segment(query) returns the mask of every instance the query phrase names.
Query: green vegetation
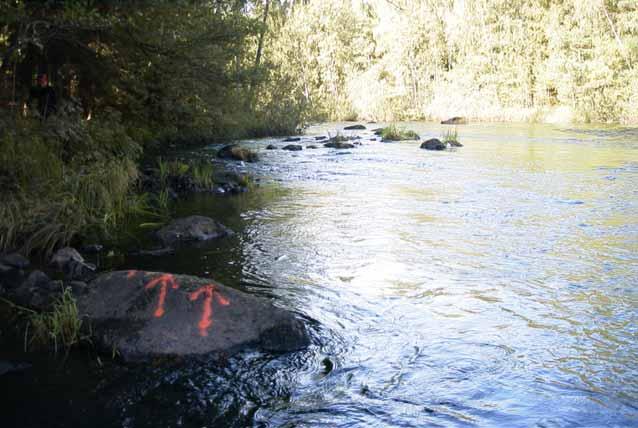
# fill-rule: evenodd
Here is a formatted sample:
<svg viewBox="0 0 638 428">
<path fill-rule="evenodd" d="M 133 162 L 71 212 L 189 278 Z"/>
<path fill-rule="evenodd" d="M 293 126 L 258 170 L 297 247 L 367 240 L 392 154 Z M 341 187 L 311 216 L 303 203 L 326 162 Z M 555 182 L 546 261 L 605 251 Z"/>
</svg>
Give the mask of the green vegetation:
<svg viewBox="0 0 638 428">
<path fill-rule="evenodd" d="M 382 129 L 381 134 L 382 139 L 386 141 L 394 141 L 415 140 L 419 140 L 419 135 L 415 132 L 411 130 L 404 130 L 399 128 L 394 124 L 389 126 Z"/>
<path fill-rule="evenodd" d="M 269 47 L 267 56 L 286 70 L 293 86 L 310 108 L 313 117 L 343 120 L 354 117 L 379 121 L 422 119 L 446 119 L 452 116 L 464 116 L 478 120 L 520 120 L 638 123 L 638 2 L 627 0 L 504 1 L 500 0 L 371 0 L 367 1 L 333 0 L 314 0 L 303 6 L 295 6 L 282 27 L 275 29 L 276 39 Z"/>
<path fill-rule="evenodd" d="M 203 160 L 198 162 L 191 166 L 190 171 L 193 178 L 194 183 L 198 186 L 202 188 L 211 188 L 214 183 L 213 175 L 214 171 L 212 164 L 208 161 Z"/>
<path fill-rule="evenodd" d="M 450 145 L 455 146 L 459 145 L 460 143 L 458 136 L 458 131 L 455 127 L 453 130 L 447 129 L 441 138 L 442 142 Z"/>
<path fill-rule="evenodd" d="M 33 313 L 29 314 L 29 326 L 25 333 L 25 346 L 32 345 L 38 347 L 52 346 L 56 354 L 60 348 L 67 349 L 88 340 L 87 336 L 83 335 L 82 330 L 82 321 L 80 318 L 76 302 L 69 288 L 65 288 L 62 294 L 55 303 L 51 312 Z"/>
</svg>

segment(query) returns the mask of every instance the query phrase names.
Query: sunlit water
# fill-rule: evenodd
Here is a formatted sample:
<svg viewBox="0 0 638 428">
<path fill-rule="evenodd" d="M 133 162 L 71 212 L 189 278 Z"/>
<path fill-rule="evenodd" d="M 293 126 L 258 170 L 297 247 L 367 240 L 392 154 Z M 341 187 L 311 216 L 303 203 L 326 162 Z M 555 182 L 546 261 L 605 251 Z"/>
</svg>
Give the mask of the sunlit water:
<svg viewBox="0 0 638 428">
<path fill-rule="evenodd" d="M 457 128 L 465 147 L 440 153 L 421 150 L 417 142 L 380 143 L 361 131 L 363 146 L 344 151 L 323 148 L 293 152 L 263 150 L 274 139 L 247 143 L 260 150 L 261 162 L 244 168 L 262 178 L 261 185 L 245 196 L 224 200 L 199 197 L 178 207 L 181 212 L 216 216 L 238 232 L 236 236 L 209 247 L 179 251 L 176 256 L 158 259 L 128 259 L 121 265 L 209 276 L 236 287 L 273 298 L 275 303 L 311 318 L 315 345 L 307 351 L 281 357 L 248 351 L 219 368 L 204 361 L 187 362 L 166 368 L 145 368 L 90 391 L 104 401 L 110 417 L 100 423 L 127 426 L 284 426 L 288 427 L 447 426 L 561 427 L 572 426 L 638 426 L 638 132 L 619 129 L 575 129 L 522 125 L 471 125 Z M 408 124 L 424 137 L 440 136 L 444 127 L 426 124 Z M 310 128 L 307 135 L 327 135 L 344 125 L 333 124 Z M 301 145 L 317 144 L 310 138 Z"/>
</svg>

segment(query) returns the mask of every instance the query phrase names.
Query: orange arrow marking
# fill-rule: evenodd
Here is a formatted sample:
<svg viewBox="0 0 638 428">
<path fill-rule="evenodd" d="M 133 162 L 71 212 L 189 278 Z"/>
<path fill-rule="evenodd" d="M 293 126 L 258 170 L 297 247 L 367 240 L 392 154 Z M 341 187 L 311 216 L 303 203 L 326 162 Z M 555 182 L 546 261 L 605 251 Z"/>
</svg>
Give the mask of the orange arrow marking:
<svg viewBox="0 0 638 428">
<path fill-rule="evenodd" d="M 212 317 L 213 311 L 212 309 L 213 297 L 215 297 L 219 304 L 223 306 L 228 306 L 231 302 L 222 296 L 215 288 L 214 284 L 208 284 L 191 293 L 189 297 L 191 301 L 196 301 L 203 293 L 205 296 L 204 305 L 201 319 L 198 324 L 201 336 L 208 336 L 208 331 L 212 325 Z"/>
<path fill-rule="evenodd" d="M 164 274 L 147 283 L 145 287 L 146 290 L 150 290 L 159 284 L 161 285 L 159 298 L 157 307 L 154 313 L 155 318 L 159 318 L 163 316 L 165 311 L 164 306 L 168 288 L 169 286 L 173 289 L 178 289 L 179 285 L 172 274 Z"/>
</svg>

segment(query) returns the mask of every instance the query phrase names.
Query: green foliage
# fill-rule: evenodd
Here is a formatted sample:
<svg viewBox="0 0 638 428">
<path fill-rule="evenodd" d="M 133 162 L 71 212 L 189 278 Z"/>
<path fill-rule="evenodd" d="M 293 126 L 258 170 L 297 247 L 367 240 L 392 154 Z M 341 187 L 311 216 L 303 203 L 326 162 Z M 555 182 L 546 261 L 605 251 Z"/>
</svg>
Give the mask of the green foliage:
<svg viewBox="0 0 638 428">
<path fill-rule="evenodd" d="M 522 120 L 638 123 L 638 3 L 624 0 L 591 1 L 587 0 L 544 1 L 540 2 L 491 0 L 408 0 L 353 2 L 346 0 L 314 1 L 296 7 L 276 34 L 267 56 L 285 78 L 286 95 L 300 100 L 307 109 L 303 116 L 315 119 L 342 119 L 350 116 L 381 121 L 436 119 L 463 116 L 481 120 Z"/>
<path fill-rule="evenodd" d="M 80 317 L 75 299 L 72 294 L 70 288 L 65 288 L 59 298 L 54 304 L 51 312 L 33 313 L 29 316 L 29 325 L 25 334 L 25 345 L 32 345 L 38 347 L 52 346 L 56 354 L 60 348 L 67 350 L 83 342 L 88 341 L 88 337 L 82 334 L 82 327 L 83 323 Z"/>
<path fill-rule="evenodd" d="M 392 141 L 415 140 L 419 139 L 419 135 L 415 131 L 409 130 L 404 130 L 397 127 L 397 126 L 393 124 L 389 126 L 384 128 L 383 128 L 381 132 L 381 136 L 383 140 Z"/>
<path fill-rule="evenodd" d="M 441 140 L 445 143 L 450 144 L 455 144 L 460 143 L 458 136 L 458 131 L 455 127 L 453 130 L 448 129 L 445 132 L 442 136 Z"/>
<path fill-rule="evenodd" d="M 191 166 L 190 170 L 193 180 L 198 187 L 209 189 L 213 187 L 214 181 L 213 175 L 214 171 L 212 164 L 208 161 L 203 160 L 198 162 Z"/>
<path fill-rule="evenodd" d="M 137 179 L 137 170 L 135 161 L 139 148 L 122 134 L 122 128 L 109 121 L 105 121 L 104 127 L 72 119 L 61 115 L 45 125 L 33 120 L 15 120 L 2 123 L 3 137 L 0 141 L 0 183 L 3 187 L 3 202 L 0 207 L 0 250 L 19 248 L 27 252 L 37 249 L 50 253 L 57 247 L 66 245 L 80 233 L 107 233 L 113 230 L 132 214 L 145 209 L 143 197 L 133 197 L 132 186 Z"/>
</svg>

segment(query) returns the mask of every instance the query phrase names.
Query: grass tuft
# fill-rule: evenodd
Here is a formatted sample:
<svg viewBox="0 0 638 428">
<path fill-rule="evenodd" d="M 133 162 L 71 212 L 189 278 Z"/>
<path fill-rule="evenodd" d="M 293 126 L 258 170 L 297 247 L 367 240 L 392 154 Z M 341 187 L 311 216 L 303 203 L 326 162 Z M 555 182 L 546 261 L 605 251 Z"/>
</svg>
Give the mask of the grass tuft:
<svg viewBox="0 0 638 428">
<path fill-rule="evenodd" d="M 55 303 L 51 312 L 33 313 L 29 315 L 29 322 L 25 336 L 25 345 L 32 345 L 36 347 L 43 347 L 52 346 L 55 353 L 62 349 L 67 350 L 83 342 L 89 341 L 89 337 L 82 334 L 82 321 L 80 317 L 75 299 L 72 294 L 70 288 L 65 288 L 61 295 Z M 30 339 L 28 338 L 29 330 L 32 333 Z"/>
<path fill-rule="evenodd" d="M 382 139 L 386 141 L 394 141 L 415 140 L 419 140 L 419 135 L 415 131 L 409 130 L 404 130 L 397 127 L 397 126 L 393 124 L 389 126 L 382 129 L 381 134 Z"/>
</svg>

